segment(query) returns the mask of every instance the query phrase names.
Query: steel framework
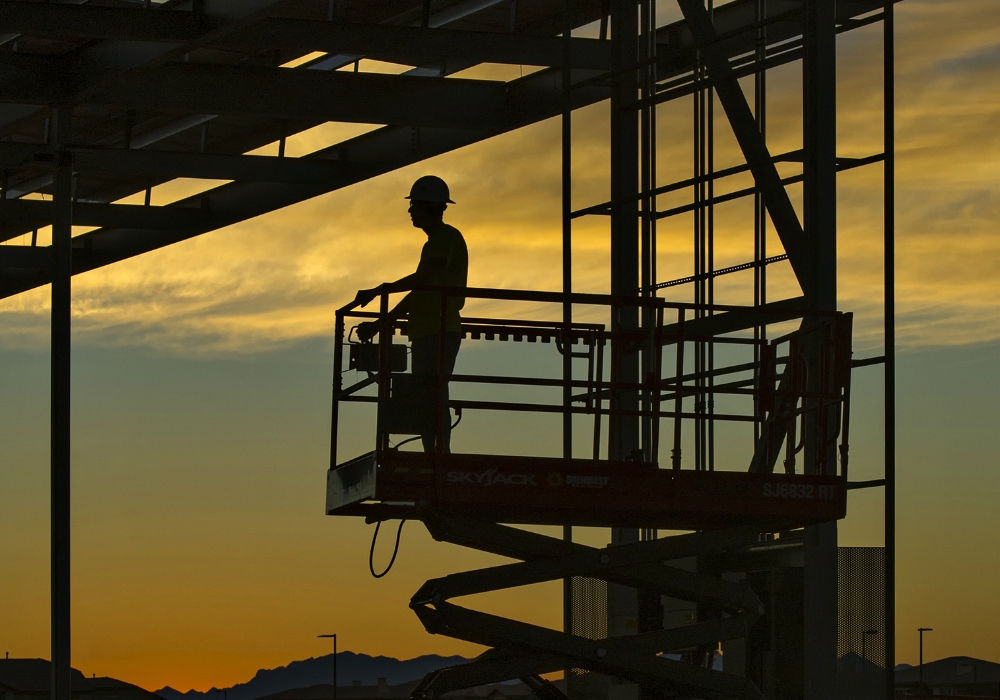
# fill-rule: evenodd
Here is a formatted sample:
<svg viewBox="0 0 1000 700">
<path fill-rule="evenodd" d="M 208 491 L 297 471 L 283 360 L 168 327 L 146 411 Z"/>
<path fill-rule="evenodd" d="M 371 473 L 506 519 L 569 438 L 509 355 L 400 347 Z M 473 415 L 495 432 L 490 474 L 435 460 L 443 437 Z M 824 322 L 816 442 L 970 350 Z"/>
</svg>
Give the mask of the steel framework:
<svg viewBox="0 0 1000 700">
<path fill-rule="evenodd" d="M 883 161 L 885 188 L 885 356 L 853 363 L 853 367 L 885 363 L 885 479 L 847 487 L 884 486 L 886 519 L 885 634 L 886 697 L 893 684 L 895 466 L 893 212 L 893 0 L 737 0 L 715 7 L 712 0 L 677 0 L 684 20 L 659 26 L 656 0 L 81 0 L 62 3 L 0 1 L 0 234 L 0 298 L 52 285 L 52 615 L 53 700 L 70 698 L 70 309 L 72 276 L 133 257 L 554 116 L 562 119 L 563 290 L 546 301 L 561 307 L 561 318 L 519 332 L 557 340 L 562 349 L 561 401 L 563 458 L 572 463 L 574 413 L 607 417 L 608 448 L 594 462 L 658 464 L 661 419 L 692 424 L 691 461 L 684 461 L 676 427 L 669 462 L 712 476 L 718 462 L 716 427 L 731 416 L 715 409 L 716 395 L 745 393 L 754 430 L 745 477 L 770 479 L 784 447 L 784 471 L 794 472 L 797 451 L 809 477 L 846 479 L 847 452 L 827 439 L 848 430 L 841 402 L 824 399 L 827 348 L 814 332 L 818 319 L 836 317 L 836 172 Z M 564 630 L 573 631 L 573 575 L 608 581 L 607 639 L 594 645 L 517 626 L 474 640 L 495 647 L 476 668 L 526 676 L 540 697 L 556 692 L 537 674 L 572 667 L 635 681 L 647 693 L 824 698 L 831 693 L 836 651 L 836 518 L 798 521 L 805 535 L 784 537 L 796 543 L 801 609 L 790 616 L 770 611 L 771 644 L 792 628 L 799 654 L 769 660 L 793 668 L 783 690 L 765 677 L 764 663 L 747 658 L 738 681 L 702 670 L 714 644 L 742 630 L 749 646 L 762 598 L 774 601 L 788 571 L 771 523 L 746 521 L 717 535 L 695 534 L 656 540 L 656 519 L 621 519 L 613 532 L 614 565 L 572 540 L 573 518 L 562 518 L 563 541 L 498 525 L 505 517 L 431 512 L 421 517 L 436 536 L 523 559 L 510 570 L 517 580 L 564 578 Z M 884 151 L 861 158 L 838 157 L 836 147 L 835 36 L 880 21 L 884 30 Z M 605 101 L 611 103 L 611 185 L 608 201 L 573 210 L 572 114 L 576 109 Z M 767 75 L 771 68 L 796 61 L 803 62 L 803 148 L 775 155 L 767 147 Z M 572 222 L 581 216 L 608 216 L 611 230 L 611 296 L 600 300 L 573 295 Z M 660 185 L 657 163 L 657 106 L 687 98 L 693 105 L 692 177 Z M 477 589 L 473 572 L 426 585 L 412 603 L 430 629 L 467 637 L 478 623 L 445 599 Z M 745 196 L 754 200 L 752 261 L 719 269 L 715 257 L 715 207 Z M 657 277 L 657 222 L 692 213 L 694 258 L 690 276 L 666 281 Z M 380 123 L 383 127 L 299 158 L 284 157 L 285 138 L 327 121 Z M 715 280 L 743 269 L 753 270 L 753 305 L 739 310 L 716 305 Z M 180 176 L 231 181 L 166 206 L 151 206 L 151 188 Z M 482 62 L 546 66 L 509 83 L 449 77 Z M 720 107 L 746 160 L 744 165 L 717 170 L 713 153 Z M 672 599 L 698 600 L 698 633 L 664 629 L 663 604 Z M 772 352 L 774 314 L 801 321 L 802 340 L 784 364 Z M 777 302 L 769 299 L 768 266 L 788 260 L 802 296 Z M 613 305 L 609 327 L 598 331 L 574 322 L 574 305 L 593 302 Z M 589 378 L 580 384 L 573 334 L 604 334 L 610 357 L 598 359 L 601 343 L 588 345 Z M 693 302 L 672 328 L 663 318 L 668 290 L 693 286 Z M 740 338 L 753 353 L 738 374 L 721 359 L 720 348 Z M 358 70 L 366 57 L 411 67 L 398 76 Z M 476 679 L 456 671 L 426 681 L 425 694 Z M 644 654 L 687 648 L 685 664 L 668 664 L 658 656 L 626 663 L 641 646 Z M 718 183 L 750 172 L 754 187 L 719 192 Z M 690 204 L 660 210 L 658 197 L 691 191 Z M 549 660 L 526 662 L 523 645 L 537 637 Z M 799 218 L 785 188 L 803 183 L 803 219 Z M 380 400 L 388 406 L 391 371 L 379 368 Z M 675 366 L 665 376 L 661 349 L 673 343 Z M 244 155 L 277 140 L 278 157 Z M 573 37 L 573 30 L 598 22 L 598 38 Z M 802 163 L 801 174 L 780 177 L 778 163 Z M 696 570 L 654 565 L 691 556 Z M 767 228 L 773 227 L 784 250 L 768 250 Z M 51 245 L 38 245 L 38 230 L 51 225 Z M 145 191 L 145 206 L 115 203 Z M 689 530 L 714 530 L 718 523 L 691 521 Z M 482 338 L 510 325 L 484 323 Z M 660 410 L 664 394 L 675 400 L 674 412 Z M 98 227 L 74 237 L 73 225 Z M 750 101 L 740 80 L 753 82 Z M 592 558 L 608 569 L 599 577 Z M 337 375 L 344 359 L 337 343 Z"/>
</svg>

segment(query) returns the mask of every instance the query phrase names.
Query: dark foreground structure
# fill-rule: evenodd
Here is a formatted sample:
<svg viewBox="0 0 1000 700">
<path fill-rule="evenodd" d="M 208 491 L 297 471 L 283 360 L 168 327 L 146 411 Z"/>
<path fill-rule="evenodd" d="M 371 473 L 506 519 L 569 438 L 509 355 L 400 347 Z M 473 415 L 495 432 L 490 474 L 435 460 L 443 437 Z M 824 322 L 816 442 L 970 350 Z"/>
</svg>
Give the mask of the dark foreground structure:
<svg viewBox="0 0 1000 700">
<path fill-rule="evenodd" d="M 328 512 L 373 520 L 418 519 L 439 539 L 508 556 L 522 563 L 430 580 L 410 603 L 429 630 L 484 644 L 491 649 L 471 665 L 431 675 L 414 692 L 422 696 L 519 677 L 545 700 L 564 696 L 540 675 L 565 670 L 572 698 L 757 697 L 820 700 L 837 696 L 837 657 L 860 652 L 883 670 L 894 667 L 894 368 L 892 3 L 879 0 L 736 0 L 726 3 L 655 0 L 113 0 L 65 3 L 0 1 L 0 233 L 14 244 L 0 247 L 0 296 L 52 285 L 52 700 L 70 699 L 70 310 L 72 277 L 556 116 L 562 123 L 563 290 L 463 290 L 468 298 L 530 305 L 536 316 L 464 319 L 467 339 L 548 342 L 558 355 L 559 377 L 454 376 L 451 384 L 553 391 L 554 401 L 455 398 L 452 409 L 528 412 L 561 416 L 561 456 L 411 453 L 394 449 L 389 437 L 412 430 L 398 423 L 408 380 L 390 363 L 393 325 L 383 314 L 346 306 L 338 315 Z M 851 315 L 837 305 L 837 173 L 881 162 L 885 173 L 885 355 L 851 358 Z M 864 620 L 860 637 L 838 622 L 838 528 L 851 488 L 884 487 L 887 528 L 878 619 Z M 836 36 L 878 23 L 885 29 L 883 152 L 841 155 L 836 144 Z M 852 483 L 847 469 L 852 370 L 872 365 L 885 369 L 885 478 Z M 610 190 L 606 200 L 574 210 L 572 194 L 573 112 L 601 102 L 610 109 Z M 452 597 L 551 580 L 564 581 L 564 632 L 481 614 L 448 602 Z M 775 154 L 767 146 L 767 72 L 794 61 L 802 65 L 802 147 Z M 573 292 L 572 223 L 581 217 L 605 217 L 610 235 L 609 294 Z M 657 175 L 657 109 L 680 99 L 692 107 L 691 139 L 692 175 L 666 184 Z M 715 261 L 715 212 L 742 200 L 753 257 L 721 269 Z M 379 413 L 370 455 L 337 455 L 339 420 L 348 403 L 374 403 Z M 328 121 L 385 125 L 300 158 L 284 157 L 285 138 Z M 346 385 L 348 325 L 357 319 L 381 322 L 380 349 L 360 383 Z M 665 281 L 657 275 L 657 246 L 688 221 L 692 274 Z M 178 177 L 229 181 L 166 206 L 152 206 L 151 188 Z M 452 77 L 486 62 L 543 67 L 508 82 Z M 719 169 L 715 163 L 716 132 L 726 121 L 745 162 Z M 786 299 L 769 294 L 768 268 L 789 268 L 800 290 Z M 572 541 L 576 526 L 609 527 L 612 547 L 595 549 Z M 745 290 L 741 305 L 717 303 L 715 282 L 728 275 Z M 398 75 L 365 72 L 363 58 L 410 66 Z M 512 528 L 516 523 L 561 525 L 561 539 Z M 661 209 L 662 197 L 686 192 L 690 202 Z M 277 157 L 243 155 L 277 141 Z M 660 24 L 657 11 L 669 4 L 680 20 Z M 893 673 L 882 670 L 883 696 L 893 693 Z M 722 642 L 726 671 L 710 670 Z M 801 184 L 801 219 L 788 193 Z M 146 204 L 117 203 L 142 192 Z M 783 249 L 768 250 L 771 230 Z M 73 226 L 97 227 L 74 237 Z"/>
</svg>

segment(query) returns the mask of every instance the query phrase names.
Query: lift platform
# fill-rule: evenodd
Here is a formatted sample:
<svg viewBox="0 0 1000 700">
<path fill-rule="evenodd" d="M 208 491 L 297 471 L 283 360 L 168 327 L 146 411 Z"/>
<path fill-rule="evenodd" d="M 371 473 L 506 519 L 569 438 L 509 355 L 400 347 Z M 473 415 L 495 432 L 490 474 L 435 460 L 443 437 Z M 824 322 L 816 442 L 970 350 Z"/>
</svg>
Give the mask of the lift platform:
<svg viewBox="0 0 1000 700">
<path fill-rule="evenodd" d="M 481 342 L 548 342 L 561 357 L 562 377 L 442 374 L 428 382 L 406 373 L 405 348 L 392 342 L 404 324 L 390 317 L 388 294 L 382 294 L 379 312 L 364 312 L 352 304 L 338 311 L 335 355 L 332 458 L 327 483 L 326 513 L 375 521 L 419 520 L 434 538 L 520 561 L 428 580 L 409 603 L 428 631 L 491 647 L 473 662 L 431 673 L 414 689 L 413 700 L 430 700 L 450 691 L 519 677 L 545 700 L 567 700 L 543 675 L 569 669 L 625 679 L 670 697 L 760 700 L 754 683 L 698 665 L 721 640 L 742 639 L 765 612 L 760 600 L 745 584 L 721 578 L 718 571 L 685 569 L 680 559 L 743 558 L 772 535 L 843 518 L 846 508 L 851 350 L 851 315 L 798 308 L 799 299 L 747 308 L 674 303 L 654 298 L 500 290 L 428 288 L 440 294 L 532 305 L 532 318 L 464 318 L 463 336 Z M 635 589 L 644 611 L 629 632 L 593 639 L 487 614 L 451 603 L 450 598 L 582 576 Z M 565 457 L 448 453 L 439 439 L 433 452 L 402 450 L 401 436 L 443 432 L 445 387 L 476 386 L 475 400 L 448 398 L 449 410 L 561 414 Z M 376 404 L 375 449 L 343 462 L 337 460 L 341 408 L 352 403 Z M 699 437 L 718 423 L 743 423 L 753 456 L 743 468 L 722 471 L 699 445 Z M 630 528 L 644 537 L 600 549 L 512 526 L 541 525 Z M 664 596 L 694 603 L 710 613 L 693 624 L 664 629 L 662 601 Z M 349 319 L 379 323 L 378 345 L 350 342 Z M 571 431 L 592 419 L 592 448 L 589 459 L 574 455 Z M 690 359 L 709 344 L 730 362 L 704 368 Z M 621 363 L 641 358 L 645 381 L 619 381 Z M 640 307 L 642 328 L 624 328 L 613 320 L 627 307 Z M 625 454 L 617 434 L 641 433 L 641 447 Z M 531 387 L 534 402 L 509 399 L 516 387 Z M 561 393 L 561 402 L 538 403 L 539 390 Z M 577 306 L 588 323 L 569 322 L 566 307 Z M 657 529 L 687 532 L 659 539 Z M 670 660 L 666 653 L 687 653 L 688 661 Z M 537 320 L 546 307 L 557 319 Z M 344 374 L 357 371 L 357 380 L 347 385 Z M 489 387 L 503 387 L 503 401 Z M 694 442 L 694 459 L 685 449 Z"/>
<path fill-rule="evenodd" d="M 771 533 L 842 518 L 845 514 L 846 494 L 840 476 L 659 469 L 654 463 L 466 454 L 435 454 L 390 450 L 359 457 L 328 471 L 327 515 L 363 516 L 372 520 L 411 517 L 422 510 L 513 524 L 648 528 L 675 530 L 708 530 L 744 525 Z"/>
</svg>

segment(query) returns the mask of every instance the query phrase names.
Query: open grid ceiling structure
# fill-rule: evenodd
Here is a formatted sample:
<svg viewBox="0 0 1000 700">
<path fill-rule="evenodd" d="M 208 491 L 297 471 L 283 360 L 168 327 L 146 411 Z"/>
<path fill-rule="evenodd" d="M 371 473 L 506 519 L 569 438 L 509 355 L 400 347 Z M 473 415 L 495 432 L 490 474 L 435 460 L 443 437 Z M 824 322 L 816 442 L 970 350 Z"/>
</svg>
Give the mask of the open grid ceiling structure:
<svg viewBox="0 0 1000 700">
<path fill-rule="evenodd" d="M 697 255 L 691 277 L 702 303 L 711 303 L 712 264 L 710 207 L 735 194 L 715 196 L 710 184 L 722 176 L 705 157 L 711 143 L 712 77 L 698 50 L 706 44 L 686 21 L 655 27 L 655 3 L 643 0 L 636 60 L 622 60 L 609 36 L 608 17 L 619 0 L 229 0 L 47 2 L 0 0 L 0 240 L 0 299 L 52 284 L 53 700 L 69 698 L 69 385 L 71 277 L 266 213 L 561 114 L 564 120 L 564 231 L 577 216 L 610 214 L 627 197 L 640 206 L 645 252 L 635 279 L 645 288 L 666 287 L 655 275 L 655 218 L 655 194 L 673 188 L 692 188 Z M 736 0 L 711 8 L 711 53 L 726 60 L 734 77 L 757 76 L 757 119 L 765 97 L 759 78 L 770 68 L 809 57 L 803 24 L 811 2 L 800 0 Z M 612 178 L 611 202 L 571 211 L 569 115 L 576 109 L 619 97 L 630 89 L 628 111 L 643 114 L 622 164 L 643 175 Z M 655 104 L 694 95 L 696 108 L 695 152 L 703 154 L 690 181 L 658 186 L 655 173 Z M 887 235 L 887 524 L 886 629 L 892 629 L 892 425 L 891 237 Z M 298 158 L 284 157 L 284 139 L 326 122 L 354 122 L 384 126 Z M 839 33 L 884 20 L 890 57 L 892 5 L 881 0 L 838 0 L 831 30 Z M 151 188 L 178 178 L 222 180 L 226 183 L 161 207 L 151 204 Z M 508 82 L 450 77 L 466 69 L 488 63 L 544 67 Z M 891 213 L 891 119 L 887 119 L 885 153 L 858 160 L 837 159 L 837 171 L 885 159 L 888 209 Z M 773 210 L 759 186 L 743 195 L 757 198 L 755 225 L 761 241 Z M 359 71 L 363 58 L 410 67 L 397 75 Z M 699 438 L 699 468 L 710 468 L 712 443 L 708 421 Z M 599 38 L 571 37 L 567 30 L 599 23 Z M 752 266 L 761 271 L 775 253 L 759 248 Z M 278 141 L 278 156 L 245 155 Z M 891 115 L 891 71 L 886 72 L 887 114 Z M 143 193 L 145 204 L 122 204 L 121 199 Z M 886 667 L 892 669 L 893 645 L 886 636 Z M 39 230 L 52 226 L 51 244 L 39 239 Z M 772 159 L 807 162 L 801 152 Z M 95 227 L 73 237 L 72 226 Z M 779 186 L 804 180 L 806 175 L 787 178 Z M 567 248 L 565 278 L 568 292 L 570 268 Z M 758 171 L 752 163 L 733 172 Z"/>
</svg>

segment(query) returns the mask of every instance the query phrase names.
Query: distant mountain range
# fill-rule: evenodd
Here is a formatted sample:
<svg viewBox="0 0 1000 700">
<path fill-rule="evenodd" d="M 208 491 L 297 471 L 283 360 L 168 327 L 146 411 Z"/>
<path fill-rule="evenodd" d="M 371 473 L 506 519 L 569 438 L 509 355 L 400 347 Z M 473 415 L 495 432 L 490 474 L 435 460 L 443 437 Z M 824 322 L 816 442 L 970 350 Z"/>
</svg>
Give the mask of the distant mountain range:
<svg viewBox="0 0 1000 700">
<path fill-rule="evenodd" d="M 332 684 L 333 666 L 333 654 L 297 661 L 277 668 L 259 670 L 250 681 L 223 689 L 214 689 L 204 692 L 193 691 L 181 692 L 167 686 L 154 693 L 167 700 L 223 700 L 221 690 L 226 690 L 225 700 L 253 700 L 282 691 L 322 684 Z M 383 656 L 372 656 L 346 651 L 337 654 L 338 686 L 349 686 L 356 680 L 365 685 L 376 685 L 378 678 L 385 678 L 388 685 L 396 685 L 419 679 L 431 671 L 464 663 L 470 660 L 460 656 L 443 657 L 436 655 L 427 655 L 407 660 Z"/>
</svg>

